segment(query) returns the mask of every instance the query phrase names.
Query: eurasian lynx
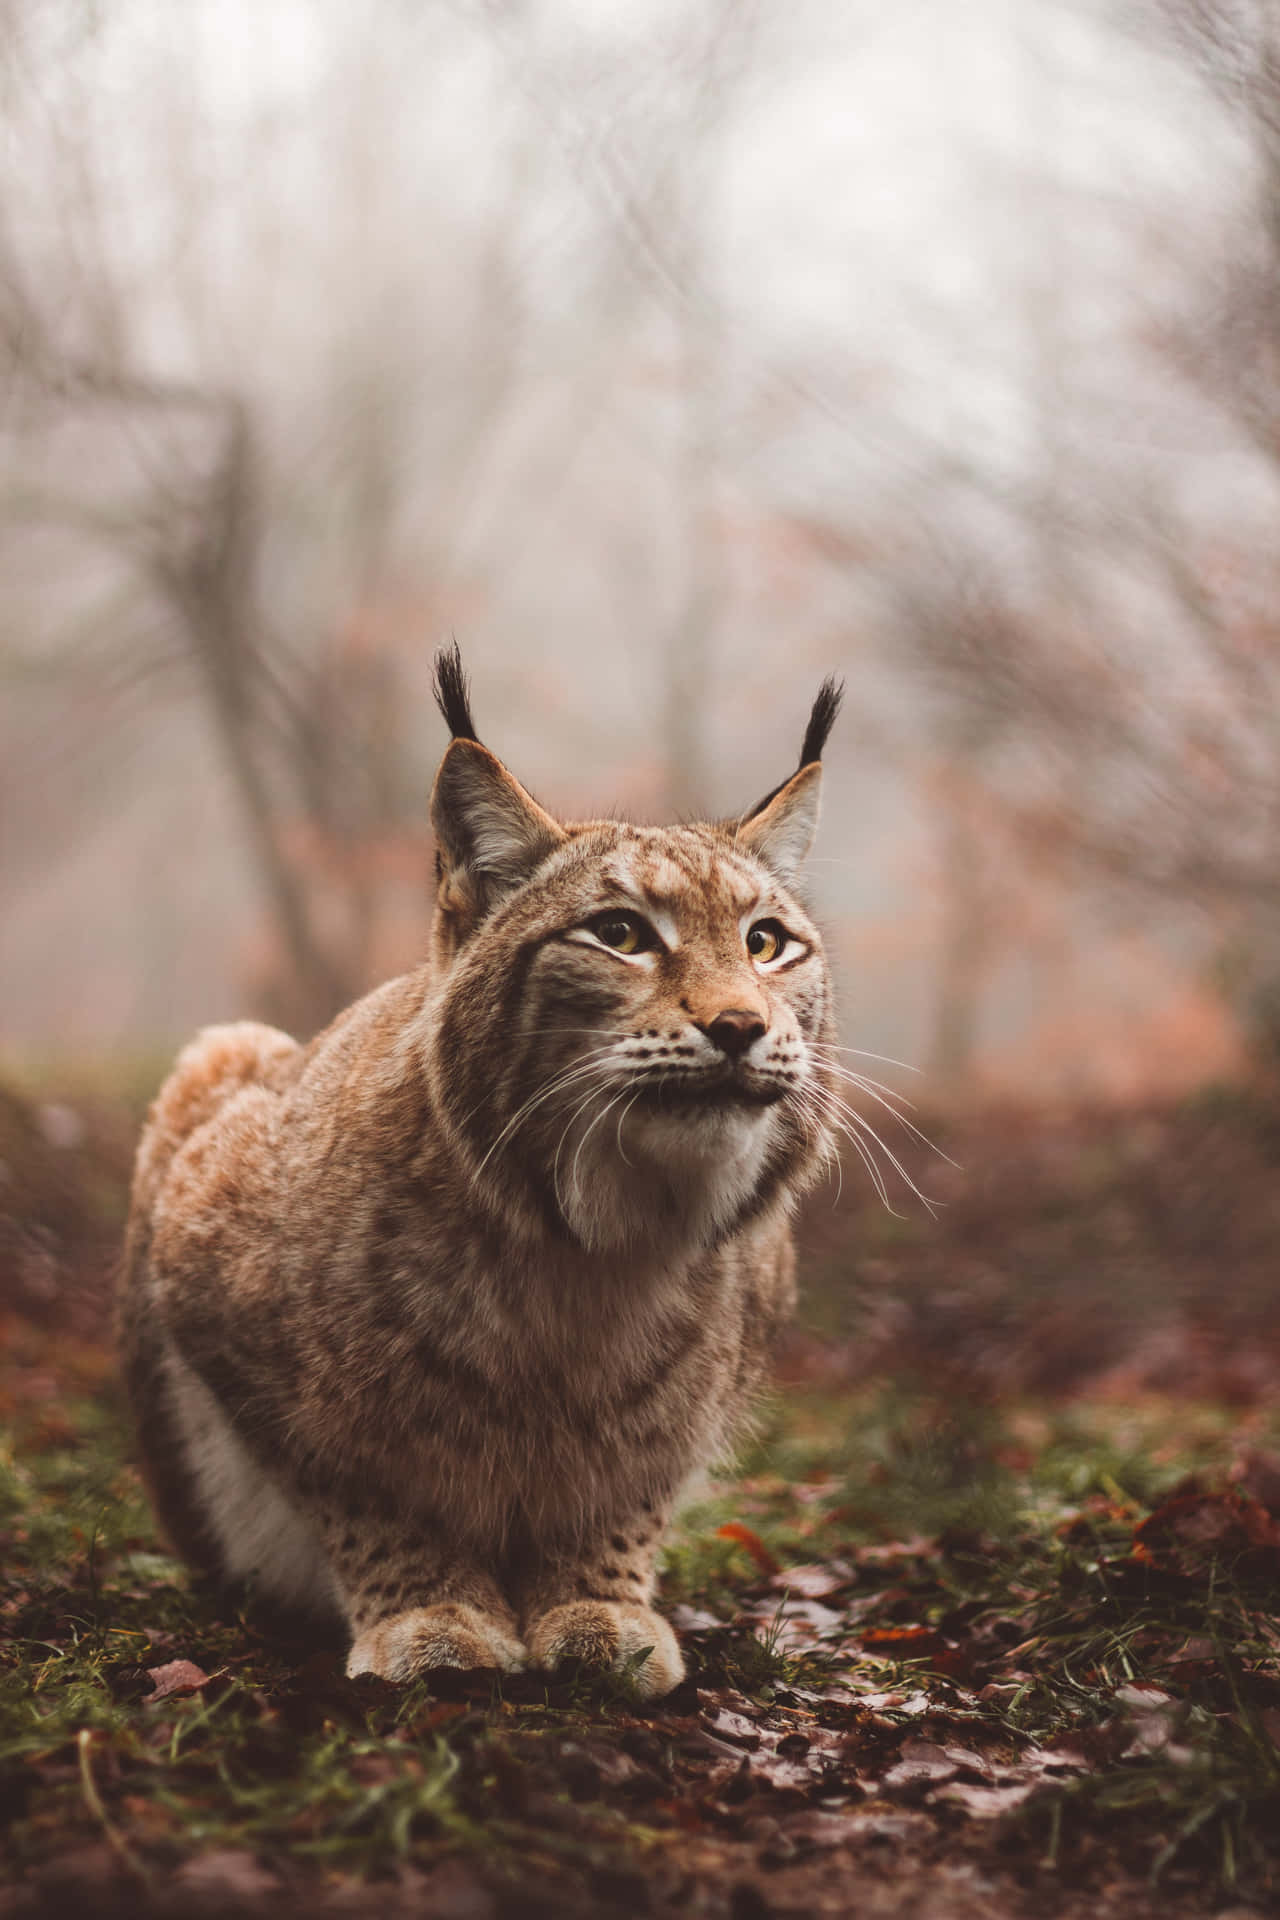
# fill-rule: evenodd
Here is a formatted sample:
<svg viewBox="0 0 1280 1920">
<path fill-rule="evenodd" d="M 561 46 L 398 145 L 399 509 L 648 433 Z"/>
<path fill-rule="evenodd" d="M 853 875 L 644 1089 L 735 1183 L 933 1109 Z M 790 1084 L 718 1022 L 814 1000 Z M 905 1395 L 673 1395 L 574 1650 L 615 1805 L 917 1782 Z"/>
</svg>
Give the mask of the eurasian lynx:
<svg viewBox="0 0 1280 1920">
<path fill-rule="evenodd" d="M 439 882 L 431 961 L 360 1000 L 308 1046 L 253 1023 L 207 1029 L 185 1050 L 154 1104 L 138 1153 L 119 1316 L 147 1483 L 168 1536 L 195 1567 L 283 1606 L 337 1616 L 350 1634 L 349 1671 L 400 1680 L 436 1666 L 631 1665 L 646 1693 L 669 1691 L 684 1672 L 672 1629 L 652 1608 L 655 1556 L 681 1485 L 725 1448 L 744 1419 L 794 1290 L 789 1214 L 830 1151 L 832 1000 L 820 937 L 790 888 L 817 824 L 821 753 L 841 696 L 828 680 L 813 707 L 797 772 L 737 822 L 659 828 L 555 821 L 477 739 L 457 650 L 437 659 L 437 699 L 453 733 L 431 793 Z"/>
</svg>

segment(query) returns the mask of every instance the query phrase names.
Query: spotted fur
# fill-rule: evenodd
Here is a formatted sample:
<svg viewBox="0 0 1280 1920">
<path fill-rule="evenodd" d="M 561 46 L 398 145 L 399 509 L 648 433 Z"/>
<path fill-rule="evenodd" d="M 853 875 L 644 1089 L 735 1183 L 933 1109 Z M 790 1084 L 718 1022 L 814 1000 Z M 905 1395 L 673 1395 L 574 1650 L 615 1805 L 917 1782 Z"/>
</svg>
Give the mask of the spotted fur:
<svg viewBox="0 0 1280 1920">
<path fill-rule="evenodd" d="M 562 824 L 540 807 L 477 738 L 457 654 L 440 662 L 440 700 L 454 734 L 433 787 L 432 818 L 441 855 L 431 960 L 358 1002 L 306 1047 L 256 1024 L 210 1028 L 186 1048 L 152 1108 L 138 1154 L 118 1321 L 144 1467 L 163 1526 L 195 1567 L 282 1606 L 331 1614 L 349 1636 L 349 1669 L 402 1680 L 430 1667 L 637 1663 L 647 1692 L 667 1691 L 683 1673 L 675 1637 L 653 1608 L 655 1555 L 682 1487 L 740 1431 L 795 1289 L 789 1214 L 827 1154 L 825 1044 L 831 1037 L 830 984 L 819 935 L 790 887 L 816 825 L 817 755 L 740 822 L 653 828 L 608 822 Z M 805 740 L 820 751 L 839 693 L 826 687 Z"/>
</svg>

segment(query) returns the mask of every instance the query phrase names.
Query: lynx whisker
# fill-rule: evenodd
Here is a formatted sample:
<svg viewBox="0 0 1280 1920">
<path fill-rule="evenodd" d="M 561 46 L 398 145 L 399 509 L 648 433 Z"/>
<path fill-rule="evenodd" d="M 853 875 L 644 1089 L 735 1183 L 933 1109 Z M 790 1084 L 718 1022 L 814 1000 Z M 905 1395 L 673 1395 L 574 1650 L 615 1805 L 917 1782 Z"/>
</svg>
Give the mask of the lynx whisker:
<svg viewBox="0 0 1280 1920">
<path fill-rule="evenodd" d="M 833 1140 L 827 1151 L 827 1157 L 823 1164 L 828 1165 L 834 1160 L 837 1177 L 836 1193 L 832 1203 L 832 1210 L 836 1209 L 839 1205 L 843 1189 L 843 1163 L 837 1147 Z"/>
<path fill-rule="evenodd" d="M 833 1062 L 826 1062 L 826 1069 L 867 1094 L 896 1119 L 910 1133 L 933 1152 L 954 1167 L 959 1165 L 919 1127 L 894 1105 L 892 1090 L 881 1088 L 880 1084 Z"/>
<path fill-rule="evenodd" d="M 856 1083 L 868 1089 L 874 1089 L 892 1101 L 897 1102 L 914 1111 L 915 1103 L 897 1089 L 866 1075 L 858 1074 L 839 1061 L 829 1057 L 834 1050 L 829 1044 L 813 1042 L 811 1051 L 824 1058 L 824 1065 L 831 1071 L 854 1079 Z"/>
<path fill-rule="evenodd" d="M 901 1161 L 868 1120 L 829 1088 L 824 1093 L 832 1117 L 838 1116 L 838 1123 L 851 1139 L 851 1128 L 870 1139 L 878 1147 L 897 1174 L 932 1215 L 936 1215 L 936 1204 L 925 1195 Z"/>
<path fill-rule="evenodd" d="M 578 1143 L 570 1171 L 570 1181 L 579 1192 L 578 1177 L 578 1168 L 585 1145 L 591 1134 L 612 1109 L 626 1098 L 629 1089 L 625 1086 L 612 1098 L 590 1122 L 584 1131 Z"/>
<path fill-rule="evenodd" d="M 632 1098 L 619 1117 L 616 1132 L 616 1143 L 619 1154 L 625 1165 L 630 1167 L 634 1164 L 628 1159 L 622 1144 L 622 1130 L 626 1119 L 641 1095 L 642 1089 L 637 1089 Z"/>
<path fill-rule="evenodd" d="M 596 1073 L 607 1079 L 600 1056 L 613 1053 L 613 1046 L 607 1046 L 597 1050 L 553 1077 L 550 1084 L 540 1089 L 524 1103 L 495 1139 L 474 1171 L 473 1178 L 478 1179 L 488 1162 L 503 1143 L 541 1104 L 576 1081 Z"/>
<path fill-rule="evenodd" d="M 814 1090 L 804 1089 L 797 1102 L 802 1119 L 822 1140 L 820 1165 L 828 1172 L 834 1162 L 837 1178 L 836 1193 L 832 1203 L 833 1211 L 838 1204 L 843 1191 L 843 1165 L 836 1141 L 836 1135 L 824 1118 Z"/>
<path fill-rule="evenodd" d="M 562 1195 L 560 1191 L 560 1155 L 564 1149 L 564 1144 L 597 1095 L 611 1083 L 607 1075 L 600 1075 L 586 1090 L 560 1129 L 551 1166 L 551 1181 L 557 1197 L 557 1206 L 562 1206 Z"/>
<path fill-rule="evenodd" d="M 833 1135 L 824 1153 L 823 1162 L 824 1167 L 829 1169 L 833 1162 L 836 1170 L 836 1190 L 832 1203 L 832 1211 L 838 1208 L 843 1193 L 843 1162 Z"/>
<path fill-rule="evenodd" d="M 868 1148 L 855 1130 L 833 1111 L 830 1104 L 832 1097 L 824 1091 L 819 1097 L 826 1103 L 821 1110 L 823 1124 L 835 1133 L 843 1134 L 857 1153 L 867 1170 L 878 1198 L 888 1212 L 898 1218 L 902 1217 L 891 1204 L 887 1186 L 882 1172 Z"/>
<path fill-rule="evenodd" d="M 842 1052 L 892 1065 L 906 1071 L 918 1074 L 922 1072 L 921 1068 L 913 1063 L 909 1063 L 878 1053 L 829 1042 L 821 1043 L 824 1052 Z"/>
<path fill-rule="evenodd" d="M 552 1164 L 552 1182 L 557 1204 L 563 1212 L 563 1201 L 559 1181 L 559 1171 L 560 1158 L 565 1142 L 574 1126 L 603 1088 L 609 1084 L 607 1077 L 602 1076 L 589 1086 L 570 1113 L 558 1137 Z"/>
<path fill-rule="evenodd" d="M 521 1028 L 521 1032 L 529 1037 L 568 1034 L 590 1034 L 608 1042 L 624 1041 L 636 1037 L 631 1030 L 624 1028 L 609 1028 L 596 1025 L 569 1025 L 556 1022 L 541 1026 Z"/>
<path fill-rule="evenodd" d="M 554 1069 L 550 1077 L 553 1081 L 561 1074 L 571 1074 L 591 1063 L 614 1052 L 614 1043 L 608 1042 L 576 1058 L 566 1067 Z M 526 1109 L 536 1104 L 545 1088 L 540 1086 L 527 1100 L 509 1124 L 517 1124 L 523 1117 Z M 487 1103 L 482 1101 L 468 1110 L 463 1116 L 459 1124 L 465 1129 Z"/>
<path fill-rule="evenodd" d="M 565 1204 L 559 1181 L 559 1168 L 561 1152 L 572 1129 L 608 1081 L 604 1079 L 596 1085 L 591 1086 L 575 1106 L 558 1138 L 552 1168 L 552 1182 L 557 1204 L 563 1215 Z M 608 1101 L 603 1109 L 588 1125 L 578 1145 L 570 1173 L 570 1182 L 577 1192 L 581 1191 L 577 1184 L 577 1167 L 583 1144 L 590 1133 L 599 1122 L 627 1092 L 625 1085 L 616 1096 Z"/>
</svg>

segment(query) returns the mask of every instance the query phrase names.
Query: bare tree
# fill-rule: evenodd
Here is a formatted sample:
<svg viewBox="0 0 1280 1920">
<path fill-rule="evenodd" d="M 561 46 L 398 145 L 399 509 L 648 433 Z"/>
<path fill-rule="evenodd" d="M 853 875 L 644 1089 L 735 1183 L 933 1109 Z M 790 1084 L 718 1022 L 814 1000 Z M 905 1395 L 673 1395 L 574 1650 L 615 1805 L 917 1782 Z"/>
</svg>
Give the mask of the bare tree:
<svg viewBox="0 0 1280 1920">
<path fill-rule="evenodd" d="M 156 179 L 186 183 L 168 247 L 158 201 L 142 264 L 123 242 L 112 202 L 116 157 L 93 120 L 94 72 L 114 26 L 53 4 L 31 22 L 12 14 L 0 34 L 0 87 L 30 137 L 21 169 L 0 177 L 0 367 L 8 402 L 0 433 L 10 477 L 0 494 L 0 536 L 11 548 L 53 531 L 86 585 L 72 618 L 94 628 L 115 684 L 199 701 L 236 799 L 281 958 L 270 1012 L 304 1029 L 319 1024 L 358 989 L 369 969 L 373 852 L 380 838 L 421 832 L 423 796 L 404 748 L 401 650 L 386 641 L 387 616 L 425 659 L 500 491 L 494 476 L 546 369 L 591 349 L 538 456 L 548 470 L 565 457 L 659 311 L 674 313 L 687 419 L 704 418 L 714 380 L 698 160 L 730 100 L 748 17 L 717 0 L 670 49 L 667 89 L 604 128 L 597 120 L 621 72 L 564 74 L 574 44 L 541 38 L 536 22 L 505 10 L 435 8 L 336 62 L 334 89 L 290 109 L 289 138 L 301 144 L 323 128 L 313 199 L 325 208 L 321 268 L 340 271 L 331 358 L 299 396 L 299 368 L 263 363 L 253 329 L 277 298 L 254 268 L 228 292 L 209 281 L 226 207 L 203 181 L 205 151 L 218 131 L 194 81 L 182 115 L 158 116 L 138 151 Z M 403 110 L 405 64 L 466 74 L 484 53 L 495 57 L 503 119 L 491 130 L 504 164 L 468 216 L 439 210 L 448 262 L 435 277 L 447 297 L 432 310 L 432 240 L 406 223 L 424 181 L 407 167 L 383 216 L 383 127 Z M 688 553 L 685 595 L 666 653 L 681 776 L 697 790 L 701 740 L 687 736 L 705 694 L 711 612 L 709 504 L 715 453 L 701 425 L 684 432 L 676 466 Z M 563 302 L 528 236 L 574 216 L 577 272 L 590 292 L 581 316 Z M 278 243 L 285 187 L 264 163 L 253 204 L 234 216 L 268 259 Z M 301 252 L 284 325 L 262 333 L 262 351 L 281 353 L 305 317 Z M 62 247 L 32 215 L 27 178 L 59 213 Z M 83 125 L 48 111 L 51 88 L 86 106 Z M 55 673 L 65 648 L 50 641 L 43 665 Z"/>
<path fill-rule="evenodd" d="M 1216 928 L 1245 1012 L 1280 1030 L 1280 555 L 1274 531 L 1280 510 L 1280 28 L 1268 0 L 1156 0 L 1126 21 L 1190 58 L 1230 116 L 1252 160 L 1252 191 L 1219 226 L 1225 270 L 1210 276 L 1188 257 L 1181 305 L 1153 316 L 1114 358 L 1109 402 L 1150 427 L 1156 455 L 1118 457 L 1105 413 L 1082 428 L 1081 409 L 1060 339 L 1048 359 L 1033 355 L 1031 404 L 1043 457 L 1029 484 L 975 471 L 932 489 L 934 517 L 888 589 L 894 646 L 928 693 L 932 745 L 961 781 L 979 782 L 1030 872 L 1054 866 L 1066 885 L 1131 916 L 1191 908 Z M 942 808 L 944 928 L 936 1054 L 954 1075 L 970 1053 L 985 945 L 998 938 L 998 914 L 980 884 L 985 862 L 965 842 L 957 810 Z M 1229 513 L 1215 498 L 1214 464 L 1230 459 L 1234 476 Z M 1140 207 L 1129 242 L 1135 252 L 1178 243 L 1151 235 Z M 1046 289 L 1035 288 L 1027 311 L 1038 338 L 1044 337 Z M 1158 426 L 1186 452 L 1175 463 L 1158 457 Z"/>
</svg>

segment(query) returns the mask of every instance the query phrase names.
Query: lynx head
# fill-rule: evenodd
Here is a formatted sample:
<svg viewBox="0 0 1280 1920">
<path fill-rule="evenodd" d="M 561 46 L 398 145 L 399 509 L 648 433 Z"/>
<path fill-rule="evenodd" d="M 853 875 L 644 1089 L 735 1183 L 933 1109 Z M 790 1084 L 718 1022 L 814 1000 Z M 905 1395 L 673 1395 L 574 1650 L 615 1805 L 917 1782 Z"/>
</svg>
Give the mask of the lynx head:
<svg viewBox="0 0 1280 1920">
<path fill-rule="evenodd" d="M 552 818 L 477 738 L 457 648 L 436 658 L 436 695 L 452 734 L 430 800 L 439 871 L 435 939 L 439 975 L 432 1071 L 437 1103 L 485 1204 L 532 1231 L 551 1231 L 594 1250 L 712 1244 L 766 1208 L 785 1204 L 813 1178 L 828 1151 L 830 982 L 819 934 L 792 889 L 817 825 L 823 748 L 843 693 L 829 678 L 814 703 L 796 772 L 735 821 L 654 828 L 611 822 L 565 823 Z"/>
</svg>

